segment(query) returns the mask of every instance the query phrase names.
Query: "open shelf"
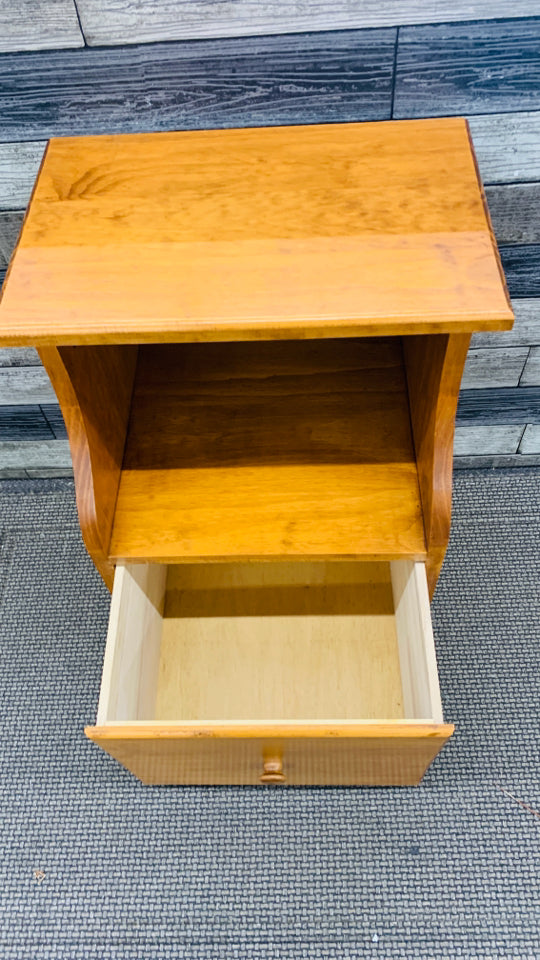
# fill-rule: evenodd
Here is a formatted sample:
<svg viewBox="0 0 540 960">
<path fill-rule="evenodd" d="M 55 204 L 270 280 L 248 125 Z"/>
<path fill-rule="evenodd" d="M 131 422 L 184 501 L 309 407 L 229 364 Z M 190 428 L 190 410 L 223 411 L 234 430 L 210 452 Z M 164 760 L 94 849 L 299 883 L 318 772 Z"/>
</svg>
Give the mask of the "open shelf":
<svg viewBox="0 0 540 960">
<path fill-rule="evenodd" d="M 352 339 L 140 346 L 125 450 L 109 554 L 114 559 L 168 561 L 245 558 L 425 558 L 426 552 L 416 463 L 412 439 L 406 381 L 400 338 Z"/>
</svg>

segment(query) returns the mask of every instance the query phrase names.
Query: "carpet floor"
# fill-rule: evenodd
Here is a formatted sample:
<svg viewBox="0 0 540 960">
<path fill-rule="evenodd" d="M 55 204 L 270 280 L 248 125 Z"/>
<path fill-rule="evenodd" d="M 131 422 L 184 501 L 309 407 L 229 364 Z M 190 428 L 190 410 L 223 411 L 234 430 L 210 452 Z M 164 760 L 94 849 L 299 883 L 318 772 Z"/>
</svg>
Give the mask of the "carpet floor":
<svg viewBox="0 0 540 960">
<path fill-rule="evenodd" d="M 451 543 L 432 608 L 445 719 L 456 724 L 456 733 L 418 788 L 382 789 L 147 788 L 83 737 L 83 726 L 95 720 L 110 599 L 81 542 L 71 480 L 3 481 L 0 487 L 0 957 L 12 960 L 185 960 L 267 960 L 384 958 L 537 960 L 540 953 L 540 470 L 465 471 L 457 473 Z"/>
</svg>

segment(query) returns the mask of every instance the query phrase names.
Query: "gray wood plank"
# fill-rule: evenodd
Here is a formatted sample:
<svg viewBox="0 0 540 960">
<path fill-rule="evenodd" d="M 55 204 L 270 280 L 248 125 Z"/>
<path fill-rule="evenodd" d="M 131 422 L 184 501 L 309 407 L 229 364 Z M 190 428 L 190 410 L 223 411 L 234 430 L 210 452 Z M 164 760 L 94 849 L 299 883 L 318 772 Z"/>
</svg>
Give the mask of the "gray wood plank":
<svg viewBox="0 0 540 960">
<path fill-rule="evenodd" d="M 33 366 L 29 367 L 4 367 L 0 369 L 0 406 L 7 406 L 19 404 L 44 404 L 56 402 L 56 397 L 51 384 L 44 368 L 40 366 Z"/>
<path fill-rule="evenodd" d="M 525 365 L 520 382 L 520 386 L 540 386 L 540 347 L 536 346 L 537 347 L 531 347 L 528 359 Z"/>
<path fill-rule="evenodd" d="M 42 411 L 38 405 L 27 405 L 25 406 L 0 406 L 0 440 L 18 440 L 22 442 L 51 439 L 55 436 Z"/>
<path fill-rule="evenodd" d="M 509 292 L 512 298 L 531 298 L 540 297 L 540 244 L 532 244 L 528 245 L 499 245 L 499 250 Z"/>
<path fill-rule="evenodd" d="M 0 267 L 7 267 L 21 229 L 24 216 L 23 211 L 0 211 Z"/>
<path fill-rule="evenodd" d="M 540 454 L 540 424 L 528 424 L 523 434 L 519 449 L 519 454 Z"/>
<path fill-rule="evenodd" d="M 454 469 L 489 469 L 535 467 L 540 466 L 540 454 L 525 455 L 520 453 L 512 455 L 470 456 L 459 456 L 454 458 Z"/>
<path fill-rule="evenodd" d="M 482 390 L 465 390 L 460 393 L 456 421 L 460 426 L 473 425 L 519 425 L 523 426 L 528 423 L 540 423 L 540 387 L 518 387 L 514 388 L 486 389 Z"/>
<path fill-rule="evenodd" d="M 518 385 L 529 353 L 529 347 L 497 347 L 489 348 L 470 349 L 467 357 L 461 386 L 463 390 L 491 387 L 513 387 Z"/>
<path fill-rule="evenodd" d="M 60 407 L 57 403 L 53 404 L 41 404 L 41 410 L 52 432 L 57 439 L 67 439 L 67 433 Z"/>
<path fill-rule="evenodd" d="M 3 468 L 0 465 L 0 480 L 11 480 L 28 479 L 28 476 L 23 468 L 19 469 Z"/>
<path fill-rule="evenodd" d="M 59 467 L 30 469 L 26 470 L 23 468 L 13 469 L 0 467 L 0 480 L 18 480 L 41 479 L 73 478 L 73 472 L 72 468 Z"/>
<path fill-rule="evenodd" d="M 451 6 L 436 0 L 365 0 L 293 0 L 285 4 L 282 0 L 78 0 L 78 7 L 85 36 L 88 44 L 126 44 L 185 39 L 273 34 L 342 29 L 501 17 L 531 16 L 535 13 L 535 3 L 529 0 L 456 0 Z"/>
<path fill-rule="evenodd" d="M 540 183 L 527 183 L 486 187 L 486 196 L 495 234 L 498 242 L 504 244 L 535 243 L 540 242 Z M 540 155 L 540 139 L 537 148 Z"/>
<path fill-rule="evenodd" d="M 0 470 L 39 470 L 52 468 L 66 470 L 71 469 L 71 461 L 68 440 L 50 440 L 21 442 L 6 440 L 0 441 Z"/>
<path fill-rule="evenodd" d="M 434 25 L 404 28 L 400 30 L 397 56 L 394 113 L 396 118 L 524 111 L 540 109 L 540 19 L 529 19 Z"/>
<path fill-rule="evenodd" d="M 351 31 L 230 40 L 169 43 L 102 50 L 97 48 L 48 53 L 45 58 L 37 54 L 6 55 L 0 59 L 0 141 L 39 140 L 52 136 L 242 126 L 381 119 L 390 117 L 395 39 L 395 29 L 364 31 Z"/>
<path fill-rule="evenodd" d="M 28 142 L 0 144 L 0 209 L 13 210 L 19 208 L 23 209 L 27 206 L 38 171 L 46 144 L 43 140 Z"/>
<path fill-rule="evenodd" d="M 471 348 L 486 347 L 540 345 L 540 299 L 513 299 L 512 304 L 515 315 L 515 322 L 511 331 L 500 331 L 489 333 L 474 333 L 471 339 Z"/>
<path fill-rule="evenodd" d="M 40 366 L 41 362 L 37 352 L 33 347 L 23 347 L 21 348 L 0 348 L 0 367 L 9 367 Z"/>
<path fill-rule="evenodd" d="M 73 470 L 72 465 L 62 467 L 58 466 L 52 467 L 30 468 L 25 470 L 25 476 L 29 479 L 42 479 L 65 478 L 73 478 Z"/>
<path fill-rule="evenodd" d="M 540 180 L 540 112 L 518 112 L 516 113 L 470 116 L 468 120 L 482 178 L 484 184 Z"/>
<path fill-rule="evenodd" d="M 84 44 L 73 0 L 4 0 L 0 4 L 0 53 L 19 51 L 59 48 L 80 47 Z"/>
<path fill-rule="evenodd" d="M 469 426 L 457 426 L 455 431 L 454 452 L 455 456 L 473 456 L 500 454 L 513 454 L 517 452 L 524 429 L 522 425 L 490 426 L 467 425 Z"/>
</svg>

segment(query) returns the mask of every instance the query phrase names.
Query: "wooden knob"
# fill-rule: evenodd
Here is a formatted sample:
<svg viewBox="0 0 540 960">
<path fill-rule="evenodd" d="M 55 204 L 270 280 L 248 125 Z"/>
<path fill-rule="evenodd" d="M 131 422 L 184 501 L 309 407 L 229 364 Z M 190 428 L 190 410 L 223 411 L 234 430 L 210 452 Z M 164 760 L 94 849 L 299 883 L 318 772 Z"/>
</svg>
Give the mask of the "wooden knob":
<svg viewBox="0 0 540 960">
<path fill-rule="evenodd" d="M 260 782 L 264 784 L 282 784 L 286 782 L 286 779 L 283 773 L 281 758 L 275 757 L 270 758 L 265 758 L 264 763 L 263 772 L 260 776 Z"/>
</svg>

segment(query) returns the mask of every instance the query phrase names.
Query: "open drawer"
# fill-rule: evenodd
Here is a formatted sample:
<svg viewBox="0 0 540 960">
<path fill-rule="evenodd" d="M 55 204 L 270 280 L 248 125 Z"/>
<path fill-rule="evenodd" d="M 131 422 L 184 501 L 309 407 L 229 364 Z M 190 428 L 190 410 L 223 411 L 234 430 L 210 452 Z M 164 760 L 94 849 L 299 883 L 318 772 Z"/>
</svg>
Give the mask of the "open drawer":
<svg viewBox="0 0 540 960">
<path fill-rule="evenodd" d="M 379 562 L 231 562 L 204 564 L 119 564 L 116 570 L 97 724 L 86 729 L 87 735 L 144 782 L 154 784 L 282 784 L 404 785 L 417 783 L 454 729 L 443 722 L 424 563 L 399 560 Z"/>
</svg>

